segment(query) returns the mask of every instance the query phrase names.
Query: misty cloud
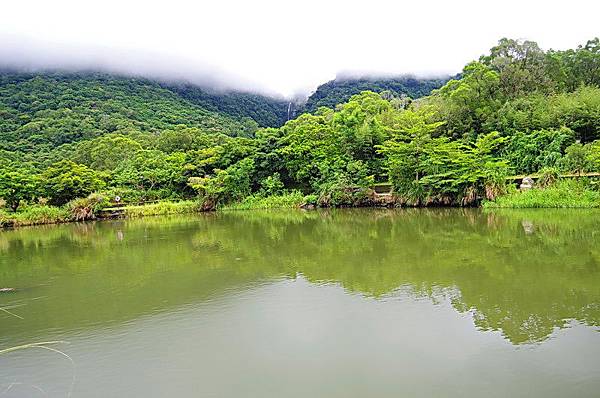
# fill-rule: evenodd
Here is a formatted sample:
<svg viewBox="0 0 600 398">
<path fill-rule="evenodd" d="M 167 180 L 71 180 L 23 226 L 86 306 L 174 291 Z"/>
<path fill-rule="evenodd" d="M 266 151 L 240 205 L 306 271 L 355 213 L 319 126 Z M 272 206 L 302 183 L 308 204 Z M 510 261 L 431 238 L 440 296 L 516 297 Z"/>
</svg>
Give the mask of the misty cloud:
<svg viewBox="0 0 600 398">
<path fill-rule="evenodd" d="M 4 2 L 0 16 L 0 66 L 37 69 L 101 70 L 168 80 L 186 81 L 223 90 L 233 89 L 281 94 L 290 97 L 311 92 L 320 84 L 334 78 L 339 71 L 361 71 L 348 73 L 373 76 L 404 75 L 431 76 L 452 75 L 460 71 L 465 64 L 485 53 L 502 37 L 525 38 L 537 41 L 544 48 L 573 48 L 598 35 L 597 17 L 600 13 L 600 4 L 584 0 L 539 3 L 509 0 L 488 7 L 475 0 L 432 0 L 425 3 L 383 0 L 366 4 L 357 0 L 306 0 L 302 2 L 283 2 L 279 0 L 235 0 L 191 2 L 182 0 L 140 2 L 136 1 L 106 0 L 100 3 L 75 0 L 58 0 L 50 1 L 20 0 Z"/>
<path fill-rule="evenodd" d="M 246 79 L 226 72 L 216 66 L 199 63 L 181 56 L 173 56 L 136 50 L 128 50 L 111 47 L 88 45 L 59 44 L 24 38 L 5 36 L 0 38 L 0 68 L 32 72 L 50 70 L 70 71 L 74 72 L 91 71 L 108 72 L 128 76 L 149 78 L 167 82 L 182 83 L 191 83 L 207 89 L 218 91 L 233 91 L 255 92 L 275 96 L 280 95 Z"/>
</svg>

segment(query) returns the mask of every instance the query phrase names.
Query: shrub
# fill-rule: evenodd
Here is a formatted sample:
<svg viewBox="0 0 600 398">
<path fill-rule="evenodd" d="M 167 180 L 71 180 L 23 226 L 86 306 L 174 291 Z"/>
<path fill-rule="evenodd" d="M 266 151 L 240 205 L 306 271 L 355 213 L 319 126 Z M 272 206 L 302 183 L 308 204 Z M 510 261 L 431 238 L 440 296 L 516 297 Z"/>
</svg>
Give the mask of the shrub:
<svg viewBox="0 0 600 398">
<path fill-rule="evenodd" d="M 499 197 L 494 201 L 488 201 L 483 204 L 485 208 L 595 208 L 600 207 L 600 192 L 592 190 L 589 184 L 583 180 L 578 181 L 574 180 L 559 180 L 554 184 L 544 189 L 536 188 L 526 191 L 521 192 L 515 191 L 507 195 Z"/>
<path fill-rule="evenodd" d="M 228 210 L 239 210 L 262 209 L 291 208 L 297 208 L 301 206 L 305 203 L 305 197 L 298 191 L 293 191 L 293 192 L 265 197 L 258 195 L 253 195 L 246 198 L 240 202 L 224 206 L 223 209 Z"/>
<path fill-rule="evenodd" d="M 565 157 L 563 159 L 563 166 L 566 171 L 571 171 L 580 174 L 589 171 L 593 166 L 591 158 L 591 145 L 584 145 L 580 143 L 574 143 L 566 149 L 565 153 Z"/>
<path fill-rule="evenodd" d="M 149 216 L 173 214 L 182 214 L 191 213 L 199 211 L 200 206 L 197 201 L 188 201 L 170 202 L 166 201 L 164 202 L 135 206 L 128 206 L 124 208 L 126 217 L 134 217 Z"/>
<path fill-rule="evenodd" d="M 309 194 L 304 197 L 302 205 L 311 205 L 316 206 L 318 203 L 318 195 L 314 194 Z"/>
<path fill-rule="evenodd" d="M 65 222 L 70 220 L 70 215 L 68 209 L 51 206 L 45 206 L 33 205 L 24 208 L 23 210 L 17 212 L 5 213 L 0 212 L 0 227 L 8 227 L 43 224 L 48 224 Z"/>
<path fill-rule="evenodd" d="M 280 173 L 275 173 L 272 175 L 267 177 L 260 182 L 261 187 L 260 194 L 265 197 L 269 196 L 280 195 L 284 194 L 284 185 L 280 177 Z"/>
<path fill-rule="evenodd" d="M 546 188 L 556 183 L 560 176 L 560 173 L 558 169 L 554 167 L 543 167 L 538 173 L 539 177 L 537 183 L 538 187 L 542 188 Z"/>
<path fill-rule="evenodd" d="M 370 188 L 363 186 L 352 185 L 348 179 L 342 177 L 336 180 L 328 182 L 322 184 L 318 195 L 317 204 L 322 207 L 358 206 L 366 204 L 369 198 Z"/>
<path fill-rule="evenodd" d="M 71 216 L 74 220 L 79 221 L 95 219 L 97 212 L 108 205 L 108 201 L 106 197 L 96 193 L 94 193 L 85 198 L 77 198 L 71 201 L 67 204 L 67 208 L 69 209 Z"/>
<path fill-rule="evenodd" d="M 193 177 L 188 180 L 188 185 L 198 192 L 202 202 L 202 210 L 207 211 L 216 209 L 220 205 L 229 203 L 241 200 L 250 195 L 251 191 L 251 177 L 254 170 L 254 160 L 247 158 L 238 162 L 224 170 L 215 170 L 215 175 L 210 177 Z"/>
<path fill-rule="evenodd" d="M 120 204 L 134 204 L 141 203 L 148 198 L 148 192 L 128 187 L 113 187 L 101 191 L 101 193 L 106 199 L 109 203 L 114 201 L 117 196 L 120 198 Z"/>
</svg>

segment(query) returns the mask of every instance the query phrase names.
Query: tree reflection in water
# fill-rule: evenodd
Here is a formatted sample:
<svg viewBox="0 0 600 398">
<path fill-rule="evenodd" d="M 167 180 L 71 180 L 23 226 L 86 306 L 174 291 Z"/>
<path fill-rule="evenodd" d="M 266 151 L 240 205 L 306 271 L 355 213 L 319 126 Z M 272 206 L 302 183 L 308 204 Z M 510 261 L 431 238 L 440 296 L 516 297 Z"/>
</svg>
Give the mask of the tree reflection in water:
<svg viewBox="0 0 600 398">
<path fill-rule="evenodd" d="M 6 338 L 28 335 L 34 337 L 37 331 L 53 327 L 76 328 L 124 321 L 159 310 L 164 310 L 221 294 L 232 287 L 303 275 L 308 281 L 338 283 L 348 291 L 383 300 L 401 288 L 414 297 L 429 297 L 433 303 L 448 299 L 458 312 L 471 312 L 477 329 L 498 331 L 513 344 L 543 342 L 558 328 L 566 327 L 572 319 L 597 328 L 600 324 L 600 246 L 596 243 L 600 233 L 599 212 L 590 210 L 483 211 L 477 210 L 437 209 L 232 212 L 184 217 L 162 217 L 134 220 L 26 228 L 0 233 L 0 287 L 14 287 L 20 290 L 15 294 L 0 296 L 1 306 L 19 306 L 22 322 L 1 320 Z"/>
</svg>

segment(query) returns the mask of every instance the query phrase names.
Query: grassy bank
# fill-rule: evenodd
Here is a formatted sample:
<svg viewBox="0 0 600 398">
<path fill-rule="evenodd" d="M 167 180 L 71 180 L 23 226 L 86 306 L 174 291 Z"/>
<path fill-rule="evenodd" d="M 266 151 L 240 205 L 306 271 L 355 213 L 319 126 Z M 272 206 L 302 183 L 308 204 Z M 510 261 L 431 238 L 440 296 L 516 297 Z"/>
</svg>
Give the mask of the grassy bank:
<svg viewBox="0 0 600 398">
<path fill-rule="evenodd" d="M 98 209 L 88 213 L 86 217 L 81 217 L 80 209 L 71 208 L 67 206 L 59 207 L 43 205 L 35 205 L 25 206 L 16 212 L 8 211 L 0 209 L 0 227 L 13 227 L 62 223 L 115 217 L 129 218 L 149 216 L 192 213 L 198 211 L 199 205 L 197 201 L 188 201 L 170 202 L 167 201 L 163 202 L 141 205 L 135 205 L 116 208 Z"/>
<path fill-rule="evenodd" d="M 536 188 L 526 191 L 520 192 L 516 191 L 503 196 L 499 197 L 494 201 L 483 202 L 483 208 L 600 208 L 600 192 L 593 189 L 591 185 L 586 181 L 582 180 L 563 180 L 545 188 Z"/>
<path fill-rule="evenodd" d="M 287 194 L 265 197 L 256 195 L 250 196 L 240 202 L 225 205 L 219 208 L 219 210 L 241 210 L 264 209 L 291 208 L 298 208 L 305 203 L 305 196 L 299 192 L 292 192 Z"/>
<path fill-rule="evenodd" d="M 187 200 L 189 201 L 183 201 L 173 202 L 167 201 L 149 204 L 139 205 L 134 205 L 118 208 L 119 211 L 122 211 L 122 216 L 126 218 L 133 217 L 153 216 L 162 215 L 191 213 L 199 211 L 199 205 L 198 201 Z"/>
<path fill-rule="evenodd" d="M 43 206 L 30 206 L 16 212 L 12 212 L 0 209 L 0 227 L 11 227 L 33 225 L 62 223 L 71 221 L 71 215 L 69 209 L 51 206 Z"/>
<path fill-rule="evenodd" d="M 0 228 L 47 224 L 53 224 L 107 218 L 131 218 L 175 214 L 182 214 L 199 212 L 201 207 L 200 202 L 196 200 L 176 201 L 178 202 L 165 201 L 156 203 L 118 207 L 111 207 L 98 206 L 98 202 L 92 195 L 84 199 L 78 199 L 63 207 L 59 207 L 44 205 L 33 205 L 23 206 L 16 212 L 0 208 Z M 482 206 L 487 209 L 506 208 L 600 208 L 600 192 L 584 178 L 580 180 L 563 180 L 545 188 L 535 188 L 524 192 L 514 191 L 500 197 L 493 201 L 484 202 Z M 307 203 L 316 203 L 316 196 L 305 196 L 299 192 L 290 192 L 285 194 L 265 197 L 260 195 L 252 195 L 239 202 L 218 206 L 218 211 L 298 208 Z"/>
<path fill-rule="evenodd" d="M 200 204 L 197 200 L 176 201 L 178 202 L 165 201 L 156 203 L 118 207 L 111 207 L 95 209 L 89 212 L 84 212 L 87 217 L 81 217 L 81 209 L 67 206 L 60 207 L 43 205 L 32 205 L 24 206 L 15 212 L 0 208 L 0 228 L 62 223 L 107 218 L 132 218 L 163 215 L 196 213 L 200 211 Z M 288 194 L 268 197 L 251 196 L 240 202 L 222 206 L 218 210 L 242 210 L 288 208 L 299 208 L 304 202 L 304 196 L 296 191 Z"/>
</svg>

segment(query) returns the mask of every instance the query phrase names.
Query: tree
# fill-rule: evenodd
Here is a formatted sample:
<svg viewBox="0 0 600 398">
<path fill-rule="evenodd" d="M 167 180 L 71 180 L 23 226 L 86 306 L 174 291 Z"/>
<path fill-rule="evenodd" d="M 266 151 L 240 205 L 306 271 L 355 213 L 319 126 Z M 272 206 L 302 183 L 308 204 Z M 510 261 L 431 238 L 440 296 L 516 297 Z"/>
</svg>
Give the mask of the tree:
<svg viewBox="0 0 600 398">
<path fill-rule="evenodd" d="M 352 159 L 362 161 L 375 174 L 381 174 L 383 170 L 382 160 L 375 149 L 376 146 L 381 144 L 390 136 L 382 122 L 383 115 L 393 111 L 390 102 L 384 99 L 378 94 L 366 91 L 352 97 L 347 103 L 340 106 L 331 119 L 331 128 L 339 134 L 343 140 L 343 151 L 348 153 Z"/>
<path fill-rule="evenodd" d="M 498 159 L 494 154 L 505 139 L 497 133 L 481 135 L 473 145 L 462 141 L 452 141 L 447 137 L 432 138 L 430 133 L 438 127 L 437 123 L 432 124 L 425 121 L 422 115 L 407 113 L 406 118 L 412 121 L 410 128 L 402 130 L 378 149 L 386 156 L 389 179 L 393 186 L 394 192 L 403 202 L 413 205 L 425 205 L 436 203 L 447 205 L 451 204 L 470 205 L 477 203 L 483 196 L 491 200 L 501 188 L 506 170 L 506 163 Z"/>
<path fill-rule="evenodd" d="M 573 131 L 575 138 L 585 143 L 600 138 L 600 88 L 592 87 L 581 87 L 572 92 L 549 95 L 534 94 L 520 97 L 507 102 L 495 112 L 489 116 L 483 128 L 488 131 L 501 131 L 503 135 L 511 135 L 517 132 L 528 133 L 537 130 L 558 130 L 565 127 Z"/>
<path fill-rule="evenodd" d="M 479 62 L 473 62 L 464 67 L 462 78 L 458 80 L 451 80 L 444 86 L 438 90 L 427 100 L 437 111 L 446 122 L 445 127 L 446 135 L 456 138 L 461 138 L 466 136 L 475 137 L 479 133 L 489 117 L 499 109 L 504 101 L 500 88 L 500 74 L 489 66 Z"/>
<path fill-rule="evenodd" d="M 134 156 L 142 147 L 140 143 L 122 134 L 110 134 L 90 140 L 84 141 L 78 144 L 73 155 L 72 160 L 85 165 L 93 169 L 101 171 L 108 171 L 113 170 L 119 167 L 121 163 Z"/>
<path fill-rule="evenodd" d="M 326 107 L 333 109 L 339 104 L 347 103 L 352 96 L 368 91 L 383 94 L 388 100 L 405 96 L 415 99 L 429 95 L 433 89 L 437 89 L 447 82 L 447 78 L 433 79 L 425 79 L 406 76 L 399 77 L 379 78 L 337 78 L 319 86 L 315 92 L 309 97 L 303 108 L 304 112 L 314 113 L 321 107 Z"/>
<path fill-rule="evenodd" d="M 35 177 L 32 170 L 20 169 L 11 169 L 5 168 L 0 170 L 0 196 L 13 211 L 17 210 L 21 202 L 31 200 L 35 198 L 37 186 Z"/>
<path fill-rule="evenodd" d="M 343 141 L 338 132 L 331 128 L 330 121 L 333 111 L 329 110 L 325 114 L 317 115 L 305 114 L 287 123 L 282 127 L 283 135 L 280 141 L 281 146 L 278 152 L 284 160 L 286 169 L 295 183 L 304 187 L 316 189 L 332 169 L 337 169 L 347 162 L 347 154 L 342 153 L 340 146 Z"/>
<path fill-rule="evenodd" d="M 424 165 L 424 158 L 437 146 L 448 141 L 448 138 L 432 138 L 431 134 L 444 123 L 427 121 L 429 114 L 407 110 L 396 115 L 394 119 L 388 122 L 388 128 L 392 131 L 391 139 L 376 148 L 384 155 L 389 179 L 393 186 L 396 193 L 417 204 L 426 195 L 420 182 L 425 172 Z"/>
<path fill-rule="evenodd" d="M 490 55 L 480 57 L 480 62 L 490 67 L 499 73 L 499 87 L 503 94 L 508 98 L 514 98 L 525 93 L 531 93 L 537 91 L 550 92 L 553 85 L 546 72 L 546 56 L 535 41 L 525 41 L 503 38 L 490 51 Z"/>
<path fill-rule="evenodd" d="M 589 144 L 589 157 L 591 170 L 596 171 L 600 171 L 600 139 Z"/>
<path fill-rule="evenodd" d="M 274 173 L 274 174 L 263 179 L 260 183 L 261 188 L 259 193 L 266 197 L 276 195 L 281 195 L 284 191 L 284 185 L 280 177 L 280 173 Z"/>
<path fill-rule="evenodd" d="M 62 160 L 46 169 L 41 176 L 41 182 L 46 195 L 50 200 L 48 202 L 54 205 L 62 205 L 73 199 L 84 197 L 97 190 L 102 188 L 105 184 L 99 175 L 93 170 L 84 165 L 75 163 L 68 160 Z"/>
<path fill-rule="evenodd" d="M 561 90 L 572 91 L 583 85 L 587 85 L 600 86 L 600 38 L 589 39 L 585 45 L 580 45 L 575 49 L 570 49 L 563 51 L 558 51 L 550 50 L 547 54 L 547 72 L 557 84 Z"/>
<path fill-rule="evenodd" d="M 566 148 L 564 162 L 564 167 L 569 171 L 576 172 L 579 176 L 583 173 L 588 171 L 594 166 L 594 153 L 591 145 L 584 145 L 580 143 L 575 143 Z"/>
<path fill-rule="evenodd" d="M 119 186 L 124 186 L 136 189 L 140 192 L 140 199 L 145 200 L 151 198 L 165 198 L 174 195 L 181 194 L 186 188 L 186 182 L 188 177 L 186 174 L 187 168 L 186 155 L 180 152 L 176 152 L 169 154 L 156 150 L 141 150 L 125 162 L 114 172 L 114 183 Z"/>
<path fill-rule="evenodd" d="M 556 167 L 561 160 L 566 148 L 575 141 L 574 132 L 566 127 L 558 129 L 546 129 L 536 130 L 529 133 L 517 132 L 509 136 L 507 141 L 508 143 L 502 152 L 502 156 L 512 167 L 515 173 L 520 174 L 528 174 L 536 172 L 541 169 L 547 167 Z"/>
<path fill-rule="evenodd" d="M 202 200 L 202 206 L 203 210 L 212 210 L 221 204 L 243 199 L 251 193 L 251 188 L 252 175 L 254 171 L 254 161 L 250 158 L 246 158 L 231 166 L 224 170 L 216 169 L 214 176 L 198 177 L 191 177 L 188 181 L 189 186 L 196 190 Z"/>
</svg>

